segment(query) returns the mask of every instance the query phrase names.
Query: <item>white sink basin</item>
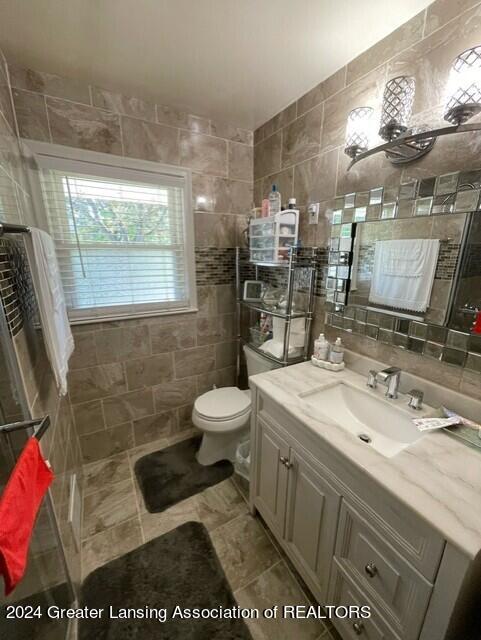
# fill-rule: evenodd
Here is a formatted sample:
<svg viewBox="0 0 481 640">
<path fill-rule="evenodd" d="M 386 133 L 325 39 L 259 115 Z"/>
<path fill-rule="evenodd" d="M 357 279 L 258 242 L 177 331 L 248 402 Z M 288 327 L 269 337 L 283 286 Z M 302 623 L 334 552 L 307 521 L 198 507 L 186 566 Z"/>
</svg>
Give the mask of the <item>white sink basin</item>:
<svg viewBox="0 0 481 640">
<path fill-rule="evenodd" d="M 384 389 L 380 388 L 375 390 L 359 388 L 344 381 L 339 381 L 319 389 L 300 394 L 299 397 L 307 404 L 316 410 L 315 415 L 322 423 L 335 424 L 357 437 L 386 457 L 392 457 L 422 437 L 423 433 L 419 432 L 412 422 L 412 417 L 421 417 L 419 414 L 415 416 L 413 411 L 407 407 L 407 398 L 400 394 L 397 400 L 388 399 L 384 397 Z"/>
</svg>

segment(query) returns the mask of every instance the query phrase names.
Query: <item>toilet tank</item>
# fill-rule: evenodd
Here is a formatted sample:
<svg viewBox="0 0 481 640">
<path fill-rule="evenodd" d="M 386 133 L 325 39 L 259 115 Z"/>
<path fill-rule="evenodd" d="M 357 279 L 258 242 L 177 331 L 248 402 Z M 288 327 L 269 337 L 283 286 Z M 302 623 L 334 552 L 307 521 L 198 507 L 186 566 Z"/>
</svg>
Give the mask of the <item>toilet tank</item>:
<svg viewBox="0 0 481 640">
<path fill-rule="evenodd" d="M 249 377 L 254 375 L 272 370 L 280 367 L 280 365 L 271 361 L 257 353 L 246 345 L 243 347 L 246 360 L 247 368 L 247 372 Z"/>
</svg>

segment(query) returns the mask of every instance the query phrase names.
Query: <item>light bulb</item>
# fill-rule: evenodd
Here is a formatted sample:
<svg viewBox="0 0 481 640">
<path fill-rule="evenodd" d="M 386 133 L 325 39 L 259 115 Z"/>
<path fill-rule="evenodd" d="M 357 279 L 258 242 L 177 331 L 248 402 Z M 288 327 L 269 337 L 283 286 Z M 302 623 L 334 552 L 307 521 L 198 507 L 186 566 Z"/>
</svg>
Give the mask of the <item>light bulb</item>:
<svg viewBox="0 0 481 640">
<path fill-rule="evenodd" d="M 345 153 L 352 158 L 356 158 L 359 154 L 368 150 L 373 138 L 374 132 L 374 121 L 373 117 L 374 111 L 372 107 L 358 107 L 351 111 L 348 116 L 346 131 L 346 138 Z"/>
</svg>

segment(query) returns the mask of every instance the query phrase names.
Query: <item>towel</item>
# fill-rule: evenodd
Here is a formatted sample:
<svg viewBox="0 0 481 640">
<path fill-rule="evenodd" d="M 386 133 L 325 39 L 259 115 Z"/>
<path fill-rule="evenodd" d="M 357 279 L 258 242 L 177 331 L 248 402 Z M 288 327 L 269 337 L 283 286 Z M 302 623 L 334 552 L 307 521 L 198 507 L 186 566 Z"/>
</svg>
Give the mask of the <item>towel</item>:
<svg viewBox="0 0 481 640">
<path fill-rule="evenodd" d="M 371 285 L 369 296 L 369 301 L 375 303 L 400 309 L 418 312 L 426 311 L 430 300 L 439 251 L 439 240 L 414 239 L 412 240 L 393 240 L 376 242 Z"/>
<path fill-rule="evenodd" d="M 69 323 L 66 308 L 65 301 L 53 239 L 46 233 L 38 229 L 31 229 L 30 242 L 26 242 L 34 284 L 36 292 L 46 349 L 59 391 L 64 396 L 67 392 L 68 361 L 74 349 L 74 342 Z"/>
<path fill-rule="evenodd" d="M 21 453 L 0 499 L 0 574 L 4 577 L 5 595 L 11 593 L 23 576 L 26 568 L 29 545 L 38 512 L 43 498 L 54 477 L 53 473 L 43 458 L 40 449 L 38 441 L 35 437 L 31 437 Z"/>
</svg>

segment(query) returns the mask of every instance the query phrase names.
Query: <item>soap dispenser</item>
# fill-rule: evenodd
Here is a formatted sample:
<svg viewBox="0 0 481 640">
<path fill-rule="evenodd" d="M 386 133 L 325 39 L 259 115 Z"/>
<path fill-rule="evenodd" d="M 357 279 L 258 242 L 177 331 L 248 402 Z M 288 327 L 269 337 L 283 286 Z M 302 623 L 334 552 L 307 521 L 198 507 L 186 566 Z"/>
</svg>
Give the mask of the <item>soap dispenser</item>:
<svg viewBox="0 0 481 640">
<path fill-rule="evenodd" d="M 341 341 L 341 337 L 338 337 L 335 342 L 331 347 L 329 357 L 329 361 L 334 364 L 339 364 L 343 363 L 344 359 L 344 348 Z"/>
<path fill-rule="evenodd" d="M 327 361 L 329 357 L 329 350 L 330 346 L 329 343 L 325 337 L 324 333 L 321 333 L 318 339 L 315 340 L 314 345 L 314 357 L 319 360 Z"/>
</svg>

